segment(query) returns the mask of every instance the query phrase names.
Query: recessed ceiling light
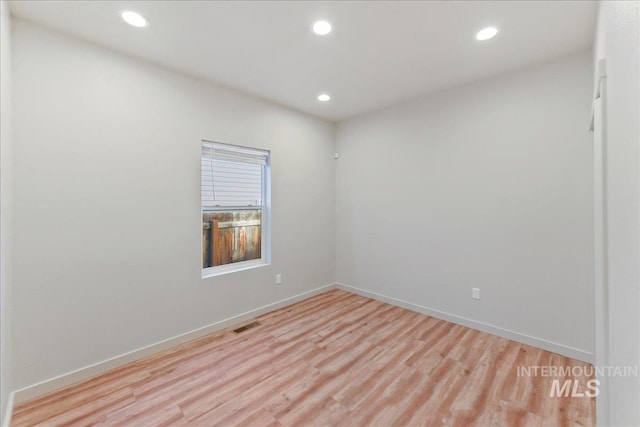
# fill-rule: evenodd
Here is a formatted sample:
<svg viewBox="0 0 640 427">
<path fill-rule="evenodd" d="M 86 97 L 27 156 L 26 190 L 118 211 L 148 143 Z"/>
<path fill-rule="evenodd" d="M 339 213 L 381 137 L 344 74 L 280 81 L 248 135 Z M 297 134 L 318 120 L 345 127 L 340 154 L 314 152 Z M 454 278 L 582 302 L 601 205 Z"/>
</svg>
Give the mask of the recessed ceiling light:
<svg viewBox="0 0 640 427">
<path fill-rule="evenodd" d="M 482 41 L 490 39 L 494 37 L 498 32 L 497 28 L 493 27 L 488 27 L 479 31 L 476 36 L 476 39 Z"/>
<path fill-rule="evenodd" d="M 131 11 L 125 11 L 121 13 L 122 19 L 127 23 L 131 25 L 139 28 L 146 27 L 148 24 L 146 19 L 141 15 L 135 12 Z"/>
<path fill-rule="evenodd" d="M 330 100 L 332 98 L 327 94 L 320 94 L 317 98 L 318 100 L 322 102 L 326 102 Z"/>
<path fill-rule="evenodd" d="M 325 35 L 331 32 L 332 28 L 331 24 L 326 21 L 322 20 L 314 23 L 313 28 L 313 30 L 316 34 L 321 35 Z"/>
</svg>

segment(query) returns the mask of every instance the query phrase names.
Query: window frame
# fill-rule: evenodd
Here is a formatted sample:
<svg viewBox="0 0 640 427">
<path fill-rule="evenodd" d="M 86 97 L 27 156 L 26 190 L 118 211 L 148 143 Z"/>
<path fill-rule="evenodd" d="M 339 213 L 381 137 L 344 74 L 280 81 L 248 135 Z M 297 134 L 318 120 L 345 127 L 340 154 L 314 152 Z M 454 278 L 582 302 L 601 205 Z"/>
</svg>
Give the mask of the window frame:
<svg viewBox="0 0 640 427">
<path fill-rule="evenodd" d="M 202 148 L 219 146 L 221 148 L 228 151 L 235 151 L 240 154 L 243 152 L 259 152 L 265 156 L 265 163 L 262 169 L 261 189 L 262 193 L 262 203 L 258 206 L 239 206 L 235 205 L 212 207 L 205 207 L 203 203 L 202 193 L 200 196 L 200 227 L 202 230 L 202 215 L 206 212 L 241 211 L 242 210 L 261 210 L 260 236 L 261 238 L 260 258 L 204 268 L 201 265 L 202 275 L 202 279 L 256 268 L 270 265 L 271 261 L 271 151 L 266 149 L 256 148 L 202 139 L 200 144 L 201 186 L 203 173 L 202 164 Z M 200 259 L 202 260 L 204 254 L 202 244 L 200 244 L 201 252 Z"/>
</svg>

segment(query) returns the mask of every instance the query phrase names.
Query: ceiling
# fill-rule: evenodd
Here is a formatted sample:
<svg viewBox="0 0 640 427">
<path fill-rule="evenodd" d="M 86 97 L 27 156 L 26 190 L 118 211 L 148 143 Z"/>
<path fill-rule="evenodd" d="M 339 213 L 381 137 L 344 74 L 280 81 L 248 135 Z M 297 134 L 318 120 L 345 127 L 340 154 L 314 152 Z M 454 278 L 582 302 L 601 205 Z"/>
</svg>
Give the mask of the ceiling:
<svg viewBox="0 0 640 427">
<path fill-rule="evenodd" d="M 223 84 L 280 104 L 334 121 L 341 120 L 430 92 L 451 87 L 591 48 L 596 18 L 597 3 L 589 1 L 358 1 L 349 2 L 329 1 L 258 1 L 254 2 L 228 1 L 22 1 L 10 3 L 12 14 L 87 40 L 199 77 Z M 120 19 L 121 10 L 135 10 L 148 19 L 150 25 L 142 30 L 129 26 Z M 493 39 L 482 42 L 475 40 L 475 33 L 485 26 L 497 26 L 501 32 Z M 333 30 L 328 36 L 318 36 L 311 31 L 312 24 L 321 18 L 331 22 Z M 333 98 L 322 104 L 316 98 L 324 91 Z"/>
</svg>

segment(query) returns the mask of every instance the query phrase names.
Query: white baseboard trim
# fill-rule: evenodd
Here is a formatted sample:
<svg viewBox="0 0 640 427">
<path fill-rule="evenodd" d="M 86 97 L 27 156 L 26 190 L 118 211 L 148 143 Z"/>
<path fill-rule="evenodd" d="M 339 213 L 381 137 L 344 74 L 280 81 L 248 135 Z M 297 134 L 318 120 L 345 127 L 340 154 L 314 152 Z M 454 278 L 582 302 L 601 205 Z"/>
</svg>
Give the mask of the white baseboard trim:
<svg viewBox="0 0 640 427">
<path fill-rule="evenodd" d="M 589 363 L 594 364 L 594 354 L 589 352 L 525 334 L 491 325 L 448 313 L 424 306 L 412 303 L 355 287 L 339 283 L 335 283 L 337 288 L 363 296 L 410 310 L 454 323 L 484 332 L 536 347 L 565 356 Z"/>
<path fill-rule="evenodd" d="M 10 427 L 12 418 L 14 404 L 15 392 L 11 392 L 9 395 L 7 402 L 7 406 L 6 406 L 4 415 L 2 419 L 2 427 Z"/>
<path fill-rule="evenodd" d="M 336 288 L 336 285 L 332 283 L 249 311 L 173 337 L 102 361 L 88 366 L 15 391 L 11 395 L 10 401 L 7 406 L 7 412 L 12 411 L 13 406 L 47 393 L 87 379 L 105 372 L 167 349 L 227 328 L 248 320 Z"/>
</svg>

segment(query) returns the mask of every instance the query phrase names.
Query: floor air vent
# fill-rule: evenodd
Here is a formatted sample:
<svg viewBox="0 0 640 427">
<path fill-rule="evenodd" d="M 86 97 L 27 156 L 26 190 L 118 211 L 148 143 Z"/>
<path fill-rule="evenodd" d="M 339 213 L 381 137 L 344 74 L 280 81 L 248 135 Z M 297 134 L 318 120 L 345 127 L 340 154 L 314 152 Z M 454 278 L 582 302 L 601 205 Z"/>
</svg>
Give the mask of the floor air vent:
<svg viewBox="0 0 640 427">
<path fill-rule="evenodd" d="M 256 321 L 254 322 L 253 322 L 238 328 L 233 330 L 233 332 L 237 333 L 241 333 L 252 328 L 259 326 L 260 324 L 260 323 Z"/>
</svg>

